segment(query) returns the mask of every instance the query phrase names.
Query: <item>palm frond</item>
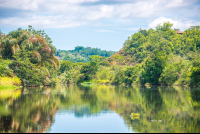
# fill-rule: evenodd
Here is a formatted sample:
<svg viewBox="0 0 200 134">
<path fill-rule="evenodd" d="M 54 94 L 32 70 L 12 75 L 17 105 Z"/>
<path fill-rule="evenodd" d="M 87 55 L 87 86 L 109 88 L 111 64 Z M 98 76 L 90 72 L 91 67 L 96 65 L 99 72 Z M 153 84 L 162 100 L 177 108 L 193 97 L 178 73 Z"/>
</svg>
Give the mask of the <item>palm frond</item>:
<svg viewBox="0 0 200 134">
<path fill-rule="evenodd" d="M 45 52 L 49 54 L 53 53 L 52 52 L 52 49 L 50 47 L 46 46 L 47 47 L 42 47 L 41 50 L 41 52 Z"/>
<path fill-rule="evenodd" d="M 12 49 L 13 54 L 16 54 L 20 49 L 19 45 L 14 45 L 13 44 Z"/>
<path fill-rule="evenodd" d="M 32 50 L 32 58 L 37 58 L 37 61 L 40 62 L 41 61 L 41 57 L 40 53 L 34 50 L 33 52 Z"/>
<path fill-rule="evenodd" d="M 30 42 L 33 44 L 37 43 L 38 39 L 34 36 L 32 36 L 27 39 L 29 43 Z"/>
<path fill-rule="evenodd" d="M 58 65 L 56 66 L 60 66 L 60 64 L 59 60 L 55 55 L 53 58 L 54 62 Z"/>
<path fill-rule="evenodd" d="M 58 68 L 56 61 L 55 63 L 54 59 L 48 59 L 48 61 L 49 61 L 51 65 L 53 65 L 55 70 L 57 70 L 57 66 Z"/>
<path fill-rule="evenodd" d="M 17 44 L 18 42 L 16 38 L 13 38 L 9 40 L 9 43 L 12 44 Z"/>
<path fill-rule="evenodd" d="M 35 37 L 37 38 L 38 42 L 44 46 L 45 48 L 47 45 L 46 40 L 41 36 L 37 35 Z"/>
</svg>

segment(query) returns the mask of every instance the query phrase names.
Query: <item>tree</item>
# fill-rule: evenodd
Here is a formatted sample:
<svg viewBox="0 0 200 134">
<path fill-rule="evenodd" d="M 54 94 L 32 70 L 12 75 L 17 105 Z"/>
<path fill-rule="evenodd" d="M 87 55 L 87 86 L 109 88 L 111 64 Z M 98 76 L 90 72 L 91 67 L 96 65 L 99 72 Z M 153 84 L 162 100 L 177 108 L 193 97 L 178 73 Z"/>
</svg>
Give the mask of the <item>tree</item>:
<svg viewBox="0 0 200 134">
<path fill-rule="evenodd" d="M 9 60 L 4 60 L 0 59 L 0 77 L 8 76 L 11 77 L 13 76 L 13 69 L 12 71 L 9 67 L 9 64 L 12 62 Z"/>
<path fill-rule="evenodd" d="M 12 59 L 14 54 L 15 54 L 24 46 L 27 51 L 32 52 L 30 53 L 31 55 L 30 60 L 31 62 L 40 66 L 45 66 L 47 63 L 53 65 L 55 69 L 56 70 L 59 65 L 59 63 L 58 59 L 54 56 L 55 54 L 55 49 L 53 45 L 51 44 L 52 42 L 50 38 L 42 31 L 41 30 L 37 31 L 31 27 L 30 25 L 28 30 L 24 30 L 20 28 L 15 31 L 11 31 L 7 36 L 1 39 L 1 46 L 0 44 L 1 49 L 0 50 L 3 57 L 4 58 Z"/>
<path fill-rule="evenodd" d="M 156 51 L 155 51 L 150 58 L 147 59 L 144 66 L 144 71 L 143 76 L 145 79 L 145 83 L 158 84 L 159 84 L 159 80 L 160 76 L 161 75 L 164 68 L 165 67 L 167 58 L 165 53 L 164 52 Z"/>
<path fill-rule="evenodd" d="M 23 48 L 17 53 L 13 56 L 15 60 L 14 59 L 10 65 L 10 67 L 13 71 L 16 76 L 20 78 L 23 83 L 23 86 L 27 85 L 28 86 L 38 86 L 42 84 L 46 84 L 47 81 L 45 80 L 49 77 L 49 73 L 47 69 L 43 67 L 41 68 L 39 68 L 34 64 L 30 62 L 30 52 L 27 52 L 25 49 L 25 47 L 21 47 Z"/>
<path fill-rule="evenodd" d="M 162 31 L 166 31 L 170 29 L 172 29 L 170 28 L 174 25 L 168 21 L 168 22 L 163 23 L 163 25 L 159 24 L 156 26 L 156 30 L 159 31 L 159 30 Z"/>
<path fill-rule="evenodd" d="M 60 73 L 65 73 L 63 72 L 68 71 L 72 69 L 74 65 L 72 62 L 68 61 L 62 61 L 60 65 L 59 72 Z"/>
<path fill-rule="evenodd" d="M 200 57 L 199 53 L 193 53 L 192 67 L 191 74 L 191 84 L 194 85 L 200 85 Z"/>
</svg>

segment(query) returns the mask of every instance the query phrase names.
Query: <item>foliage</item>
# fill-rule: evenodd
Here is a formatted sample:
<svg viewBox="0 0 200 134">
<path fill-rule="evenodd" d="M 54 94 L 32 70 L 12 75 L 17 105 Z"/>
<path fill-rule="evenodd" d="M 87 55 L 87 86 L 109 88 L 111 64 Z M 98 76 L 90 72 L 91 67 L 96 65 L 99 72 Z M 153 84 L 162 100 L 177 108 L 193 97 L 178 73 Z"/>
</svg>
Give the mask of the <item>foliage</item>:
<svg viewBox="0 0 200 134">
<path fill-rule="evenodd" d="M 9 77 L 13 76 L 13 71 L 9 68 L 9 64 L 12 62 L 9 60 L 4 60 L 0 59 L 0 77 L 2 77 L 9 76 Z"/>
<path fill-rule="evenodd" d="M 167 64 L 166 64 L 165 68 L 164 68 L 160 78 L 159 79 L 160 83 L 169 84 L 167 85 L 172 85 L 179 79 L 185 79 L 184 76 L 187 71 L 191 65 L 189 63 L 188 65 L 188 60 L 184 60 L 182 57 L 173 55 L 169 55 L 171 56 L 168 56 Z M 179 84 L 181 83 L 176 83 Z"/>
<path fill-rule="evenodd" d="M 115 53 L 114 51 L 109 51 L 103 50 L 96 48 L 87 47 L 85 48 L 82 46 L 78 46 L 73 50 L 67 50 L 69 51 L 63 50 L 57 50 L 56 55 L 57 56 L 61 58 L 59 59 L 66 60 L 67 60 L 74 63 L 79 62 L 89 62 L 90 58 L 90 56 L 95 55 L 97 55 L 103 57 L 109 57 Z"/>
<path fill-rule="evenodd" d="M 152 54 L 151 58 L 148 58 L 145 63 L 144 68 L 143 76 L 141 77 L 144 77 L 145 81 L 145 83 L 158 84 L 159 84 L 159 79 L 166 64 L 166 56 L 164 52 L 155 51 L 154 54 Z"/>
<path fill-rule="evenodd" d="M 175 29 L 170 29 L 173 25 L 167 22 L 162 25 L 160 24 L 154 29 L 145 30 L 141 29 L 125 41 L 124 46 L 120 51 L 116 53 L 111 51 L 101 51 L 100 49 L 87 47 L 78 46 L 73 50 L 66 51 L 64 50 L 56 50 L 47 34 L 40 30 L 36 31 L 32 26 L 25 30 L 20 28 L 15 31 L 11 31 L 7 36 L 2 36 L 0 39 L 0 54 L 1 52 L 0 61 L 0 76 L 11 76 L 15 75 L 19 77 L 24 85 L 32 86 L 47 85 L 55 85 L 60 81 L 67 84 L 71 83 L 94 82 L 108 84 L 134 84 L 138 83 L 143 84 L 147 83 L 152 84 L 183 85 L 191 85 L 200 86 L 200 66 L 199 61 L 200 49 L 200 39 L 199 41 L 200 30 L 200 26 L 193 26 L 182 33 L 184 34 L 177 34 Z M 62 59 L 60 66 L 58 58 Z M 59 74 L 59 80 L 56 78 Z"/>
<path fill-rule="evenodd" d="M 110 57 L 110 61 L 113 62 L 117 62 L 117 64 L 132 65 L 134 65 L 143 62 L 146 58 L 151 56 L 154 52 L 155 50 L 162 51 L 166 52 L 167 55 L 173 54 L 175 55 L 179 55 L 182 57 L 186 56 L 186 55 L 192 51 L 193 52 L 200 49 L 200 40 L 199 36 L 200 34 L 200 30 L 199 26 L 194 26 L 186 30 L 181 34 L 176 33 L 176 29 L 171 29 L 171 28 L 173 24 L 167 22 L 162 25 L 160 24 L 156 27 L 155 31 L 154 29 L 144 30 L 141 29 L 137 32 L 131 36 L 130 35 L 126 41 L 125 40 L 124 46 L 121 50 L 114 55 Z M 122 62 L 115 58 L 117 56 L 123 56 Z"/>
<path fill-rule="evenodd" d="M 100 58 L 98 55 L 94 55 L 90 57 L 90 61 L 89 64 L 86 64 L 81 67 L 80 72 L 81 73 L 80 76 L 80 82 L 86 81 L 90 81 L 90 80 L 94 79 L 94 77 L 97 71 L 98 71 Z"/>
<path fill-rule="evenodd" d="M 0 85 L 14 85 L 18 86 L 21 85 L 21 81 L 20 78 L 16 77 L 0 77 Z"/>
<path fill-rule="evenodd" d="M 38 86 L 42 84 L 45 85 L 46 81 L 46 79 L 49 75 L 49 73 L 47 69 L 43 67 L 40 68 L 40 69 L 34 64 L 30 62 L 30 52 L 27 52 L 24 47 L 21 50 L 13 56 L 16 59 L 14 60 L 13 60 L 10 66 L 11 70 L 12 69 L 16 76 L 20 78 L 23 83 L 23 86 L 25 86 L 25 84 L 29 86 Z"/>
<path fill-rule="evenodd" d="M 45 66 L 48 63 L 52 64 L 55 68 L 60 65 L 59 64 L 58 59 L 54 56 L 56 52 L 54 46 L 51 44 L 52 42 L 48 35 L 44 33 L 45 32 L 40 30 L 38 31 L 37 31 L 31 26 L 30 25 L 28 30 L 24 30 L 20 28 L 15 31 L 11 31 L 8 35 L 2 38 L 1 39 L 1 53 L 4 59 L 5 58 L 13 59 L 13 55 L 17 53 L 23 47 L 25 47 L 25 50 L 29 51 L 31 55 L 30 60 L 33 63 L 41 66 Z"/>
<path fill-rule="evenodd" d="M 191 84 L 194 85 L 200 85 L 200 55 L 197 53 L 195 53 L 193 57 L 194 57 L 192 61 L 192 66 L 193 66 L 191 70 Z"/>
<path fill-rule="evenodd" d="M 40 30 L 36 31 L 30 24 L 28 29 L 24 30 L 20 28 L 14 31 L 12 31 L 7 35 L 0 38 L 0 52 L 3 59 L 8 59 L 12 60 L 11 66 L 9 60 L 4 60 L 0 64 L 0 72 L 1 70 L 0 76 L 13 76 L 13 71 L 15 75 L 16 75 L 22 80 L 23 84 L 24 87 L 25 83 L 29 86 L 38 86 L 42 84 L 45 85 L 49 85 L 49 84 L 57 75 L 57 69 L 59 66 L 59 61 L 57 57 L 55 55 L 56 51 L 54 45 L 53 47 L 51 39 L 44 31 Z M 8 66 L 10 66 L 10 70 Z"/>
<path fill-rule="evenodd" d="M 163 25 L 159 24 L 155 29 L 143 30 L 141 29 L 136 33 L 130 37 L 125 41 L 124 46 L 120 51 L 110 57 L 107 61 L 116 66 L 118 65 L 131 66 L 124 70 L 124 75 L 118 71 L 114 72 L 114 76 L 119 74 L 120 80 L 115 79 L 116 83 L 139 83 L 143 84 L 148 83 L 152 84 L 183 85 L 200 85 L 199 72 L 199 67 L 200 43 L 200 26 L 192 26 L 181 34 L 176 33 L 176 29 L 170 29 L 174 25 L 166 21 Z M 138 71 L 133 71 L 136 69 Z M 139 68 L 135 67 L 138 66 Z"/>
<path fill-rule="evenodd" d="M 63 72 L 68 71 L 72 69 L 74 65 L 72 62 L 68 61 L 61 61 L 59 71 L 61 73 L 65 73 Z"/>
<path fill-rule="evenodd" d="M 70 70 L 63 73 L 59 76 L 60 81 L 67 84 L 72 83 L 79 83 L 82 81 L 80 79 L 82 75 L 80 74 L 80 70 L 82 66 L 83 65 L 76 65 L 78 66 L 73 66 L 75 67 Z"/>
<path fill-rule="evenodd" d="M 125 71 L 124 72 L 124 77 L 125 75 L 124 82 L 125 83 L 127 84 L 138 83 L 141 76 L 140 76 L 142 71 L 142 67 L 138 65 L 131 67 L 127 67 Z"/>
</svg>

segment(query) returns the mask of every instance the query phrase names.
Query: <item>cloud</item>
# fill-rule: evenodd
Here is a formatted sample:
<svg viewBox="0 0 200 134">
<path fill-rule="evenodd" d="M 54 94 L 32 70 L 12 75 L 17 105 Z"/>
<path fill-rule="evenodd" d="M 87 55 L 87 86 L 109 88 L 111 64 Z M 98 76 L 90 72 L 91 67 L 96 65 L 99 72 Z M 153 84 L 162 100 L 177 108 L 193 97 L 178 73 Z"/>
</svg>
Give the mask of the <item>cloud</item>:
<svg viewBox="0 0 200 134">
<path fill-rule="evenodd" d="M 154 28 L 159 24 L 164 24 L 162 23 L 166 22 L 170 21 L 168 22 L 173 23 L 173 27 L 171 28 L 177 28 L 181 30 L 185 30 L 191 26 L 193 26 L 200 25 L 200 22 L 199 21 L 189 20 L 174 20 L 170 18 L 160 17 L 156 19 L 147 26 L 150 28 Z"/>
<path fill-rule="evenodd" d="M 1 0 L 0 3 L 0 7 L 3 8 L 9 8 L 25 10 L 36 11 L 41 10 L 42 7 L 49 7 L 49 10 L 51 10 L 51 8 L 55 6 L 59 9 L 58 7 L 60 6 L 64 7 L 63 6 L 69 5 L 78 4 L 86 2 L 96 2 L 100 0 L 16 0 L 18 1 L 14 0 Z"/>
<path fill-rule="evenodd" d="M 170 16 L 170 18 L 179 18 L 187 13 L 187 17 L 196 17 L 200 11 L 199 4 L 196 4 L 198 0 L 173 0 L 169 2 L 168 0 L 109 0 L 109 2 L 105 0 L 16 0 L 0 0 L 0 7 L 2 12 L 4 8 L 5 11 L 12 10 L 16 11 L 16 13 L 13 12 L 6 15 L 11 15 L 9 16 L 4 16 L 4 18 L 0 19 L 0 26 L 24 26 L 28 24 L 36 26 L 51 28 L 55 28 L 74 27 L 84 25 L 93 25 L 100 24 L 102 20 L 108 20 L 112 22 L 116 22 L 120 25 L 128 25 L 132 23 L 134 19 L 142 19 L 157 18 L 161 16 Z M 176 11 L 176 14 L 171 12 Z"/>
<path fill-rule="evenodd" d="M 16 26 L 16 25 L 21 27 L 30 25 L 39 27 L 48 28 L 62 28 L 71 27 L 75 27 L 88 24 L 86 23 L 88 22 L 78 21 L 80 22 L 73 20 L 73 18 L 68 17 L 61 15 L 59 16 L 33 16 L 30 18 L 23 18 L 13 17 L 5 19 L 1 19 L 0 21 L 0 25 L 7 26 Z"/>
</svg>

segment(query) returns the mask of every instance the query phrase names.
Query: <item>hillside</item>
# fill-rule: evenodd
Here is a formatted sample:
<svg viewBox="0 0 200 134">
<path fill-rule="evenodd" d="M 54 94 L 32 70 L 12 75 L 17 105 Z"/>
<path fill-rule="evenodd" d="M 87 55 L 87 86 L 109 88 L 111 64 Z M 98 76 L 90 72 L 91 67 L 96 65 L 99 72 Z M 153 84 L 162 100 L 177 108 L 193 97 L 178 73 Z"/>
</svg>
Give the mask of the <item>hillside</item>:
<svg viewBox="0 0 200 134">
<path fill-rule="evenodd" d="M 164 25 L 158 25 L 155 29 L 143 30 L 141 29 L 126 40 L 122 49 L 118 52 L 112 56 L 110 57 L 109 61 L 113 62 L 117 64 L 135 65 L 142 62 L 148 57 L 152 55 L 154 51 L 158 50 L 159 51 L 163 51 L 168 55 L 172 54 L 181 56 L 182 57 L 188 57 L 189 53 L 192 52 L 199 50 L 200 46 L 200 26 L 192 26 L 181 34 L 175 29 L 171 29 L 171 28 L 173 24 L 169 23 L 164 23 Z"/>
<path fill-rule="evenodd" d="M 85 81 L 108 84 L 142 84 L 165 85 L 175 85 L 200 86 L 200 37 L 200 26 L 193 26 L 183 32 L 181 32 L 176 29 L 171 29 L 173 24 L 168 22 L 162 25 L 158 25 L 154 31 L 154 29 L 144 30 L 140 30 L 126 40 L 122 49 L 110 57 L 101 61 L 100 57 L 96 56 L 92 56 L 89 63 L 79 66 L 75 65 L 71 65 L 67 62 L 61 63 L 61 78 L 63 82 L 68 83 L 80 83 Z"/>
<path fill-rule="evenodd" d="M 61 50 L 59 48 L 56 52 L 56 56 L 61 60 L 66 60 L 70 61 L 74 63 L 79 62 L 89 62 L 89 57 L 93 55 L 97 55 L 105 57 L 109 57 L 115 53 L 114 51 L 110 51 L 102 50 L 98 48 L 85 47 L 85 48 L 81 46 L 76 46 L 74 50 Z"/>
</svg>

